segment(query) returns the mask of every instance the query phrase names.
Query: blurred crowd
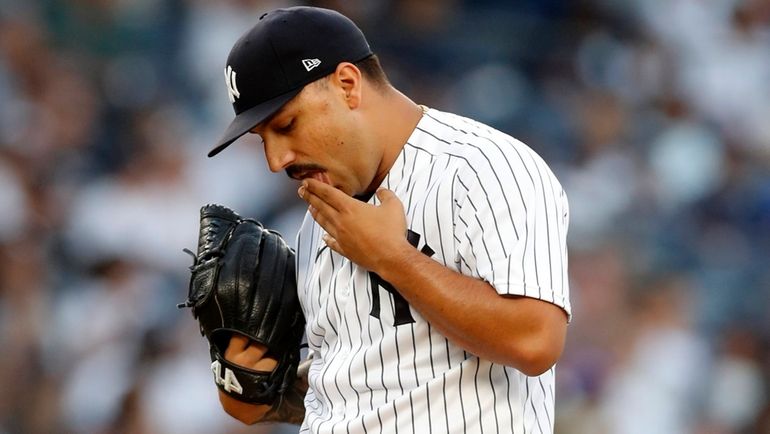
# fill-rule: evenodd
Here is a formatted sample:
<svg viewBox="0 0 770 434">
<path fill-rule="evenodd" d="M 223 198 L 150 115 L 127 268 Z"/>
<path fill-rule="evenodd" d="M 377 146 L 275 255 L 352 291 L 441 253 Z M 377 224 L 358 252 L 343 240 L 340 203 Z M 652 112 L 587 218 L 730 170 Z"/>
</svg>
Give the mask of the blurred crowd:
<svg viewBox="0 0 770 434">
<path fill-rule="evenodd" d="M 770 95 L 770 0 L 384 0 L 301 2 L 340 10 L 360 24 L 395 85 L 419 103 L 476 118 L 521 139 L 546 159 L 562 181 L 571 202 L 570 269 L 574 314 L 557 377 L 557 434 L 725 434 L 770 433 Z M 189 259 L 180 249 L 196 247 L 199 206 L 216 201 L 261 220 L 292 240 L 304 211 L 292 180 L 268 171 L 257 139 L 245 138 L 212 160 L 204 156 L 232 116 L 221 73 L 230 47 L 263 11 L 300 3 L 277 0 L 0 0 L 0 427 L 0 433 L 216 433 L 297 432 L 289 426 L 243 427 L 221 411 L 211 378 L 206 345 L 188 311 L 175 308 L 186 297 Z"/>
</svg>

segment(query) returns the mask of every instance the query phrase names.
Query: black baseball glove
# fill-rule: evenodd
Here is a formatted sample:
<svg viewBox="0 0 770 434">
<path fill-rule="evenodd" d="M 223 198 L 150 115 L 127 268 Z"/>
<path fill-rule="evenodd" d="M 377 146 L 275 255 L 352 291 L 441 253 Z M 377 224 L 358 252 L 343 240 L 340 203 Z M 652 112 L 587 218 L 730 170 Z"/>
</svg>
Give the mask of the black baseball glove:
<svg viewBox="0 0 770 434">
<path fill-rule="evenodd" d="M 208 339 L 215 382 L 222 391 L 240 401 L 262 404 L 273 404 L 295 381 L 305 321 L 297 298 L 294 253 L 277 232 L 266 229 L 257 221 L 243 218 L 230 209 L 220 205 L 207 205 L 202 207 L 197 255 L 185 249 L 194 258 L 187 301 L 178 307 L 191 307 L 193 315 L 199 322 L 201 333 Z M 225 350 L 233 333 L 239 333 L 267 347 L 270 355 L 279 361 L 272 372 L 262 372 L 240 367 L 224 359 Z"/>
</svg>

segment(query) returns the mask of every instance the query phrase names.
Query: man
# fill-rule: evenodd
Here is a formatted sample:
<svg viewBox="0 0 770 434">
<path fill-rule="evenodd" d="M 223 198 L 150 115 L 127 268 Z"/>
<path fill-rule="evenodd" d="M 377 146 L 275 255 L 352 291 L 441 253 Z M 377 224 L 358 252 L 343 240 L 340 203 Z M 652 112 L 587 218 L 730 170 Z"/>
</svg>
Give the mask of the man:
<svg viewBox="0 0 770 434">
<path fill-rule="evenodd" d="M 360 30 L 344 16 L 326 9 L 299 7 L 268 12 L 232 47 L 225 73 L 229 96 L 237 115 L 209 156 L 213 156 L 246 132 L 261 136 L 269 169 L 301 181 L 297 194 L 308 203 L 308 213 L 297 237 L 297 289 L 304 314 L 310 358 L 299 370 L 300 381 L 275 408 L 241 402 L 219 391 L 225 411 L 243 422 L 280 421 L 302 423 L 300 432 L 481 432 L 552 433 L 554 420 L 554 365 L 562 352 L 569 312 L 566 241 L 568 206 L 563 189 L 541 158 L 522 143 L 487 126 L 465 118 L 420 106 L 391 86 Z M 269 370 L 276 365 L 267 348 L 234 334 L 225 353 L 226 360 L 251 369 Z"/>
</svg>

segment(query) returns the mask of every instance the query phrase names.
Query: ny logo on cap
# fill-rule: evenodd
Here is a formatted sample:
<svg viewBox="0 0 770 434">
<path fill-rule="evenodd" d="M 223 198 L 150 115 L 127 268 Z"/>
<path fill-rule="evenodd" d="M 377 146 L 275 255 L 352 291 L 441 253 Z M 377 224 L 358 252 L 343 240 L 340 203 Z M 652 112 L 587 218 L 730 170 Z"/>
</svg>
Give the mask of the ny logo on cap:
<svg viewBox="0 0 770 434">
<path fill-rule="evenodd" d="M 315 68 L 321 64 L 320 60 L 316 58 L 312 59 L 303 59 L 302 62 L 303 65 L 308 72 Z"/>
<path fill-rule="evenodd" d="M 236 98 L 240 97 L 240 93 L 237 88 L 236 81 L 236 73 L 229 64 L 224 71 L 226 85 L 228 89 L 228 96 L 231 103 L 234 103 Z"/>
</svg>

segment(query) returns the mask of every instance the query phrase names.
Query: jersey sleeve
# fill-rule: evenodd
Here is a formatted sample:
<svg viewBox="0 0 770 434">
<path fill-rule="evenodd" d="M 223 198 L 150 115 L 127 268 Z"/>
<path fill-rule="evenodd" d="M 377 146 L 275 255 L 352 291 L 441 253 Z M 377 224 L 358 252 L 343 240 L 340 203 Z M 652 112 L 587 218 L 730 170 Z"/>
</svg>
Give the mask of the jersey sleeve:
<svg viewBox="0 0 770 434">
<path fill-rule="evenodd" d="M 569 209 L 566 195 L 557 179 L 541 158 L 527 147 L 500 158 L 457 173 L 455 181 L 459 188 L 456 196 L 455 237 L 458 246 L 455 262 L 460 264 L 461 271 L 490 283 L 499 294 L 533 297 L 553 303 L 562 308 L 571 316 L 569 292 L 566 238 L 569 218 Z"/>
</svg>

